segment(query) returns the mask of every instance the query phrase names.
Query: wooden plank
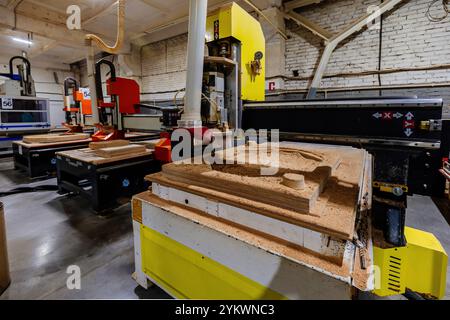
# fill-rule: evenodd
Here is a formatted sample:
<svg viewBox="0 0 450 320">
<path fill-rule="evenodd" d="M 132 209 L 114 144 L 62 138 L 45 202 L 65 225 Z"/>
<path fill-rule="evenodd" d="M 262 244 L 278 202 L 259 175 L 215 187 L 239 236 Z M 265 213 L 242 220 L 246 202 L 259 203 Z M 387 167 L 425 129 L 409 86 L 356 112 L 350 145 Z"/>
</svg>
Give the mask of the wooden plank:
<svg viewBox="0 0 450 320">
<path fill-rule="evenodd" d="M 130 144 L 130 141 L 126 140 L 113 140 L 111 141 L 93 142 L 89 144 L 89 148 L 93 150 L 105 149 L 106 148 L 119 147 L 126 146 Z"/>
<path fill-rule="evenodd" d="M 162 140 L 160 139 L 152 139 L 154 140 L 137 141 L 134 142 L 134 144 L 137 144 L 146 146 L 147 149 L 152 149 L 154 150 L 156 145 Z"/>
<path fill-rule="evenodd" d="M 204 60 L 207 63 L 213 63 L 226 65 L 231 66 L 236 66 L 237 63 L 233 60 L 223 57 L 206 56 Z"/>
<path fill-rule="evenodd" d="M 131 160 L 135 158 L 146 156 L 150 156 L 154 153 L 151 151 L 146 149 L 144 153 L 137 153 L 127 154 L 119 156 L 108 158 L 101 157 L 95 154 L 95 151 L 88 148 L 83 149 L 73 150 L 58 152 L 57 151 L 56 155 L 66 157 L 78 161 L 95 165 L 111 164 L 120 161 L 127 160 Z"/>
<path fill-rule="evenodd" d="M 78 146 L 83 147 L 88 144 L 93 140 L 89 138 L 90 139 L 80 140 L 69 141 L 50 143 L 27 143 L 23 141 L 17 141 L 13 143 L 23 147 L 31 149 L 45 148 L 58 147 L 63 146 L 67 146 L 80 145 Z"/>
<path fill-rule="evenodd" d="M 129 145 L 116 147 L 113 147 L 95 150 L 94 151 L 97 156 L 105 158 L 111 158 L 125 155 L 134 154 L 138 154 L 143 153 L 147 150 L 145 146 L 133 144 Z"/>
<path fill-rule="evenodd" d="M 67 134 L 63 133 L 61 134 L 54 134 L 34 135 L 24 136 L 23 141 L 26 143 L 31 143 L 29 144 L 38 143 L 55 143 L 71 141 L 85 140 L 90 138 L 89 134 L 76 133 L 78 134 Z"/>
</svg>

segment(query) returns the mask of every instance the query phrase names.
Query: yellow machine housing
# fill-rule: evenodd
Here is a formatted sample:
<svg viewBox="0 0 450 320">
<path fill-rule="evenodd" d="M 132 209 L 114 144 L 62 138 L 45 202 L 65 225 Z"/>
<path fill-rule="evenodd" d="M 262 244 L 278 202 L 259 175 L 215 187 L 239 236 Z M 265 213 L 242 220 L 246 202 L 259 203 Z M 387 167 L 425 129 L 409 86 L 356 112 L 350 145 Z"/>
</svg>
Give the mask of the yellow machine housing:
<svg viewBox="0 0 450 320">
<path fill-rule="evenodd" d="M 207 257 L 177 242 L 172 239 L 145 226 L 141 226 L 141 244 L 143 248 L 142 257 L 143 271 L 154 279 L 167 292 L 178 299 L 215 299 L 224 300 L 229 299 L 240 300 L 257 299 L 280 300 L 287 299 L 280 294 Z"/>
<path fill-rule="evenodd" d="M 405 234 L 407 242 L 407 246 L 384 249 L 374 246 L 374 265 L 380 268 L 375 271 L 375 285 L 377 289 L 373 292 L 380 296 L 389 296 L 403 294 L 409 289 L 426 297 L 440 299 L 445 295 L 446 285 L 447 262 L 448 258 L 444 249 L 440 243 L 433 234 L 418 230 L 406 227 Z M 377 272 L 380 276 L 377 282 Z"/>
<path fill-rule="evenodd" d="M 241 43 L 240 57 L 240 76 L 241 100 L 261 101 L 265 101 L 265 38 L 260 23 L 246 11 L 237 4 L 233 3 L 222 7 L 208 16 L 206 28 L 206 38 L 207 42 L 211 42 L 218 41 L 229 38 L 233 38 Z M 252 64 L 255 60 L 255 53 L 259 52 L 263 53 L 262 59 L 260 59 L 261 67 L 259 74 L 255 74 L 252 69 Z"/>
</svg>

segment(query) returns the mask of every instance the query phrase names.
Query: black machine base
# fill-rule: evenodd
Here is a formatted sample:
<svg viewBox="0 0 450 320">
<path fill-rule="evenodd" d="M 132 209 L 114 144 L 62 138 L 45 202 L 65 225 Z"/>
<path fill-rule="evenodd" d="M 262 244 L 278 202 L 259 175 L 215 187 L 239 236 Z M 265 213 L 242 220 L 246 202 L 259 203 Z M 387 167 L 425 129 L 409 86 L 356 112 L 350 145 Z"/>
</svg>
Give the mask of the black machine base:
<svg viewBox="0 0 450 320">
<path fill-rule="evenodd" d="M 157 172 L 161 170 L 161 166 L 160 162 L 153 159 L 152 155 L 147 155 L 132 159 L 124 160 L 102 165 L 94 165 L 90 163 L 79 161 L 74 161 L 58 154 L 57 159 L 57 177 L 59 193 L 62 194 L 74 193 L 84 197 L 90 201 L 94 210 L 98 212 L 102 212 L 113 208 L 120 204 L 117 200 L 125 198 L 130 198 L 134 195 L 148 189 L 149 185 L 144 179 L 146 175 Z"/>
<path fill-rule="evenodd" d="M 55 153 L 65 151 L 83 148 L 88 146 L 88 142 L 84 142 L 72 143 L 65 145 L 50 147 L 29 147 L 13 143 L 13 150 L 14 168 L 17 170 L 21 170 L 25 171 L 30 179 L 47 178 L 53 177 L 56 173 L 56 158 Z"/>
</svg>

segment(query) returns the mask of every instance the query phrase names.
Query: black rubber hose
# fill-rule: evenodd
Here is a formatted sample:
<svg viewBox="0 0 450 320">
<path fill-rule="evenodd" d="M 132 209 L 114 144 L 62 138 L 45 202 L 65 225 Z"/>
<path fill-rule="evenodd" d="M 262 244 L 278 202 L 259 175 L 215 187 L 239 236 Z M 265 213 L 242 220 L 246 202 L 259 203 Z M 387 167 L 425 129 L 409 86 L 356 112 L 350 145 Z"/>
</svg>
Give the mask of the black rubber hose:
<svg viewBox="0 0 450 320">
<path fill-rule="evenodd" d="M 97 96 L 97 100 L 99 100 L 103 101 L 104 98 L 103 93 L 102 83 L 101 72 L 101 66 L 104 64 L 108 65 L 110 69 L 111 77 L 110 77 L 112 82 L 116 81 L 116 72 L 115 67 L 113 63 L 105 59 L 101 59 L 103 60 L 98 61 L 95 66 L 95 79 Z"/>
<path fill-rule="evenodd" d="M 76 79 L 75 79 L 71 77 L 67 77 L 64 81 L 64 90 L 65 96 L 69 96 L 69 90 L 71 87 L 70 85 L 72 84 L 74 89 L 77 91 L 79 90 L 79 85 Z"/>
<path fill-rule="evenodd" d="M 14 73 L 13 68 L 13 64 L 14 60 L 19 59 L 21 60 L 26 64 L 27 68 L 27 76 L 29 77 L 31 74 L 31 64 L 29 60 L 21 56 L 15 56 L 11 58 L 9 62 L 9 66 L 11 79 L 12 79 Z"/>
<path fill-rule="evenodd" d="M 0 197 L 3 197 L 17 194 L 26 193 L 38 192 L 45 191 L 56 191 L 58 190 L 58 186 L 54 185 L 41 185 L 43 186 L 29 187 L 20 187 L 4 192 L 0 192 Z"/>
</svg>

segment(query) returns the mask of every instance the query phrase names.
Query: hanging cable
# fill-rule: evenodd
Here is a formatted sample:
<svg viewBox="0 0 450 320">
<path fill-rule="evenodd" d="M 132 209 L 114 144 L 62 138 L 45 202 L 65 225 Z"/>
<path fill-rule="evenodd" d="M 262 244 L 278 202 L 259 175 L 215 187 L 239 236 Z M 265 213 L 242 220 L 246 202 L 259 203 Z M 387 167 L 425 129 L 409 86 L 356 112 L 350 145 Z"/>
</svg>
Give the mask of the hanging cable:
<svg viewBox="0 0 450 320">
<path fill-rule="evenodd" d="M 383 15 L 380 16 L 379 29 L 379 52 L 378 59 L 378 71 L 381 71 L 382 69 L 382 58 L 383 38 Z M 378 79 L 379 85 L 381 88 L 382 84 L 381 73 L 382 72 L 378 73 Z M 379 96 L 382 96 L 382 91 L 380 88 L 379 92 Z M 384 0 L 381 0 L 381 4 L 383 4 Z"/>
<path fill-rule="evenodd" d="M 428 7 L 426 14 L 427 18 L 432 22 L 440 22 L 447 18 L 449 14 L 450 9 L 449 8 L 449 2 L 450 0 L 433 0 Z M 439 2 L 441 2 L 442 6 L 444 12 L 442 16 L 434 16 L 431 12 L 432 7 L 438 3 Z"/>
</svg>

